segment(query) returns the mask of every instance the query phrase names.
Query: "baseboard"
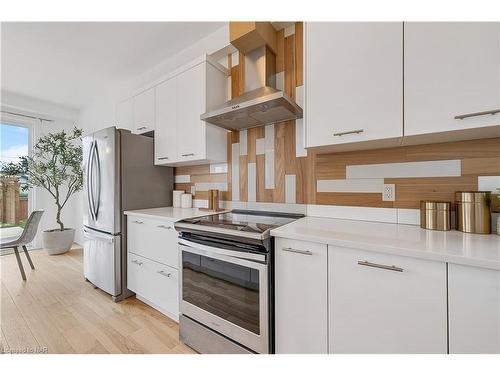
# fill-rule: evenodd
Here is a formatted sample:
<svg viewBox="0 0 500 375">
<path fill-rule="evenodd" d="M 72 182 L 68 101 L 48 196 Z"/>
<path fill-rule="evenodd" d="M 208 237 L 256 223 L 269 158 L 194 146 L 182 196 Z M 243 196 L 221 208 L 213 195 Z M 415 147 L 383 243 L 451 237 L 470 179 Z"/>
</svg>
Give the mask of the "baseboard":
<svg viewBox="0 0 500 375">
<path fill-rule="evenodd" d="M 146 298 L 137 294 L 136 293 L 136 298 L 146 304 L 173 320 L 178 323 L 179 321 L 179 315 L 166 310 L 160 307 Z"/>
</svg>

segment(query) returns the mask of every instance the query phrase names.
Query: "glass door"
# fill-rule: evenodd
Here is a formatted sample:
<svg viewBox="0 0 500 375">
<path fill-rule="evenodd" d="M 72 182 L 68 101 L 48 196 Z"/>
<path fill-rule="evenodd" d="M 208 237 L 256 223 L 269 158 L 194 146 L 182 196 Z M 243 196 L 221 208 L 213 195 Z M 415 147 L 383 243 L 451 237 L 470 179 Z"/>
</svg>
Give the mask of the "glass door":
<svg viewBox="0 0 500 375">
<path fill-rule="evenodd" d="M 17 238 L 21 235 L 29 215 L 32 210 L 32 196 L 27 188 L 26 179 L 21 161 L 21 157 L 28 156 L 31 148 L 32 130 L 32 125 L 28 122 L 23 122 L 16 119 L 6 118 L 3 114 L 0 120 L 0 193 L 1 197 L 0 202 L 0 235 L 2 242 L 12 240 Z"/>
</svg>

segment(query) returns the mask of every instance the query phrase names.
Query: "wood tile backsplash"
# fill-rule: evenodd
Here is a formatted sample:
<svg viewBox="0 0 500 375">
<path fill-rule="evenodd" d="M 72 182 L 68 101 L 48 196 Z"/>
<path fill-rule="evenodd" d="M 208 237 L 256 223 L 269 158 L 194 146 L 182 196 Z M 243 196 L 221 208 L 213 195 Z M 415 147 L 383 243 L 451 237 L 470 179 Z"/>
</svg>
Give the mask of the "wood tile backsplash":
<svg viewBox="0 0 500 375">
<path fill-rule="evenodd" d="M 302 148 L 302 119 L 236 132 L 229 132 L 227 140 L 228 164 L 204 165 L 175 168 L 176 181 L 174 189 L 190 191 L 195 188 L 194 199 L 207 199 L 209 188 L 222 189 L 221 200 L 227 200 L 378 207 L 418 208 L 420 200 L 437 200 L 454 201 L 454 191 L 478 190 L 478 176 L 500 176 L 500 138 L 485 139 L 456 142 L 326 154 L 319 154 Z M 283 30 L 277 32 L 278 50 L 276 65 L 278 87 L 300 103 L 302 99 L 303 71 L 302 65 L 303 57 L 302 23 L 295 23 L 295 32 L 285 37 Z M 240 91 L 242 77 L 241 66 L 231 66 L 231 82 L 233 95 Z M 395 201 L 382 201 L 382 184 L 394 184 L 396 191 Z"/>
</svg>

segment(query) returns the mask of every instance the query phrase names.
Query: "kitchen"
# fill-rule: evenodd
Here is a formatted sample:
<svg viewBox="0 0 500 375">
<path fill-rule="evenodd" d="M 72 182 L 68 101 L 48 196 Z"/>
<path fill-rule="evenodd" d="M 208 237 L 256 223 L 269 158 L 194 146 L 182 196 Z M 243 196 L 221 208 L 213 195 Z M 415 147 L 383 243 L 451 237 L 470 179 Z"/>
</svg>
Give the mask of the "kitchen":
<svg viewBox="0 0 500 375">
<path fill-rule="evenodd" d="M 81 279 L 76 287 L 106 306 L 107 314 L 116 309 L 125 320 L 115 327 L 139 324 L 126 313 L 135 308 L 167 323 L 174 352 L 225 354 L 500 354 L 500 69 L 500 22 L 320 22 L 228 21 L 151 71 L 134 77 L 134 83 L 80 112 L 78 126 L 82 126 L 83 188 L 74 217 L 83 218 L 75 241 L 80 247 L 50 258 L 47 266 L 81 251 Z M 11 293 L 20 283 L 15 258 L 9 255 L 6 288 Z M 105 106 L 113 121 L 97 122 Z M 24 285 L 28 286 L 37 269 L 29 271 Z M 79 314 L 70 303 L 68 312 Z M 106 339 L 96 338 L 106 348 Z M 132 338 L 141 341 L 135 330 Z"/>
</svg>

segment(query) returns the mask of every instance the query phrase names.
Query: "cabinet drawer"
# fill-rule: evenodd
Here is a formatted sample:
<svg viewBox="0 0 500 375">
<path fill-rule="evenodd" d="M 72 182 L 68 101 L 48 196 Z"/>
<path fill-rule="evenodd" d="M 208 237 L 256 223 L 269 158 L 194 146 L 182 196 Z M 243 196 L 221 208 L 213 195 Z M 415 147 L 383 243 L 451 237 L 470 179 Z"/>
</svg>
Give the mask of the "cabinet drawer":
<svg viewBox="0 0 500 375">
<path fill-rule="evenodd" d="M 446 264 L 444 263 L 345 248 L 329 246 L 328 264 L 329 280 L 330 352 L 337 353 L 447 353 L 447 335 Z"/>
<path fill-rule="evenodd" d="M 173 222 L 161 221 L 154 220 L 133 216 L 129 216 L 127 224 L 127 237 L 128 251 L 133 253 L 178 269 L 178 251 L 177 242 L 178 232 L 175 230 Z"/>
<path fill-rule="evenodd" d="M 128 252 L 127 287 L 141 297 L 145 299 L 162 312 L 174 319 L 178 322 L 179 300 L 178 271 L 172 268 Z"/>
<path fill-rule="evenodd" d="M 276 339 L 276 353 L 281 354 L 303 354 L 307 353 L 318 354 L 326 354 L 328 349 L 327 296 L 327 246 L 323 244 L 312 243 L 278 238 L 276 242 L 275 281 L 276 279 L 275 300 L 276 321 L 275 325 Z"/>
</svg>

